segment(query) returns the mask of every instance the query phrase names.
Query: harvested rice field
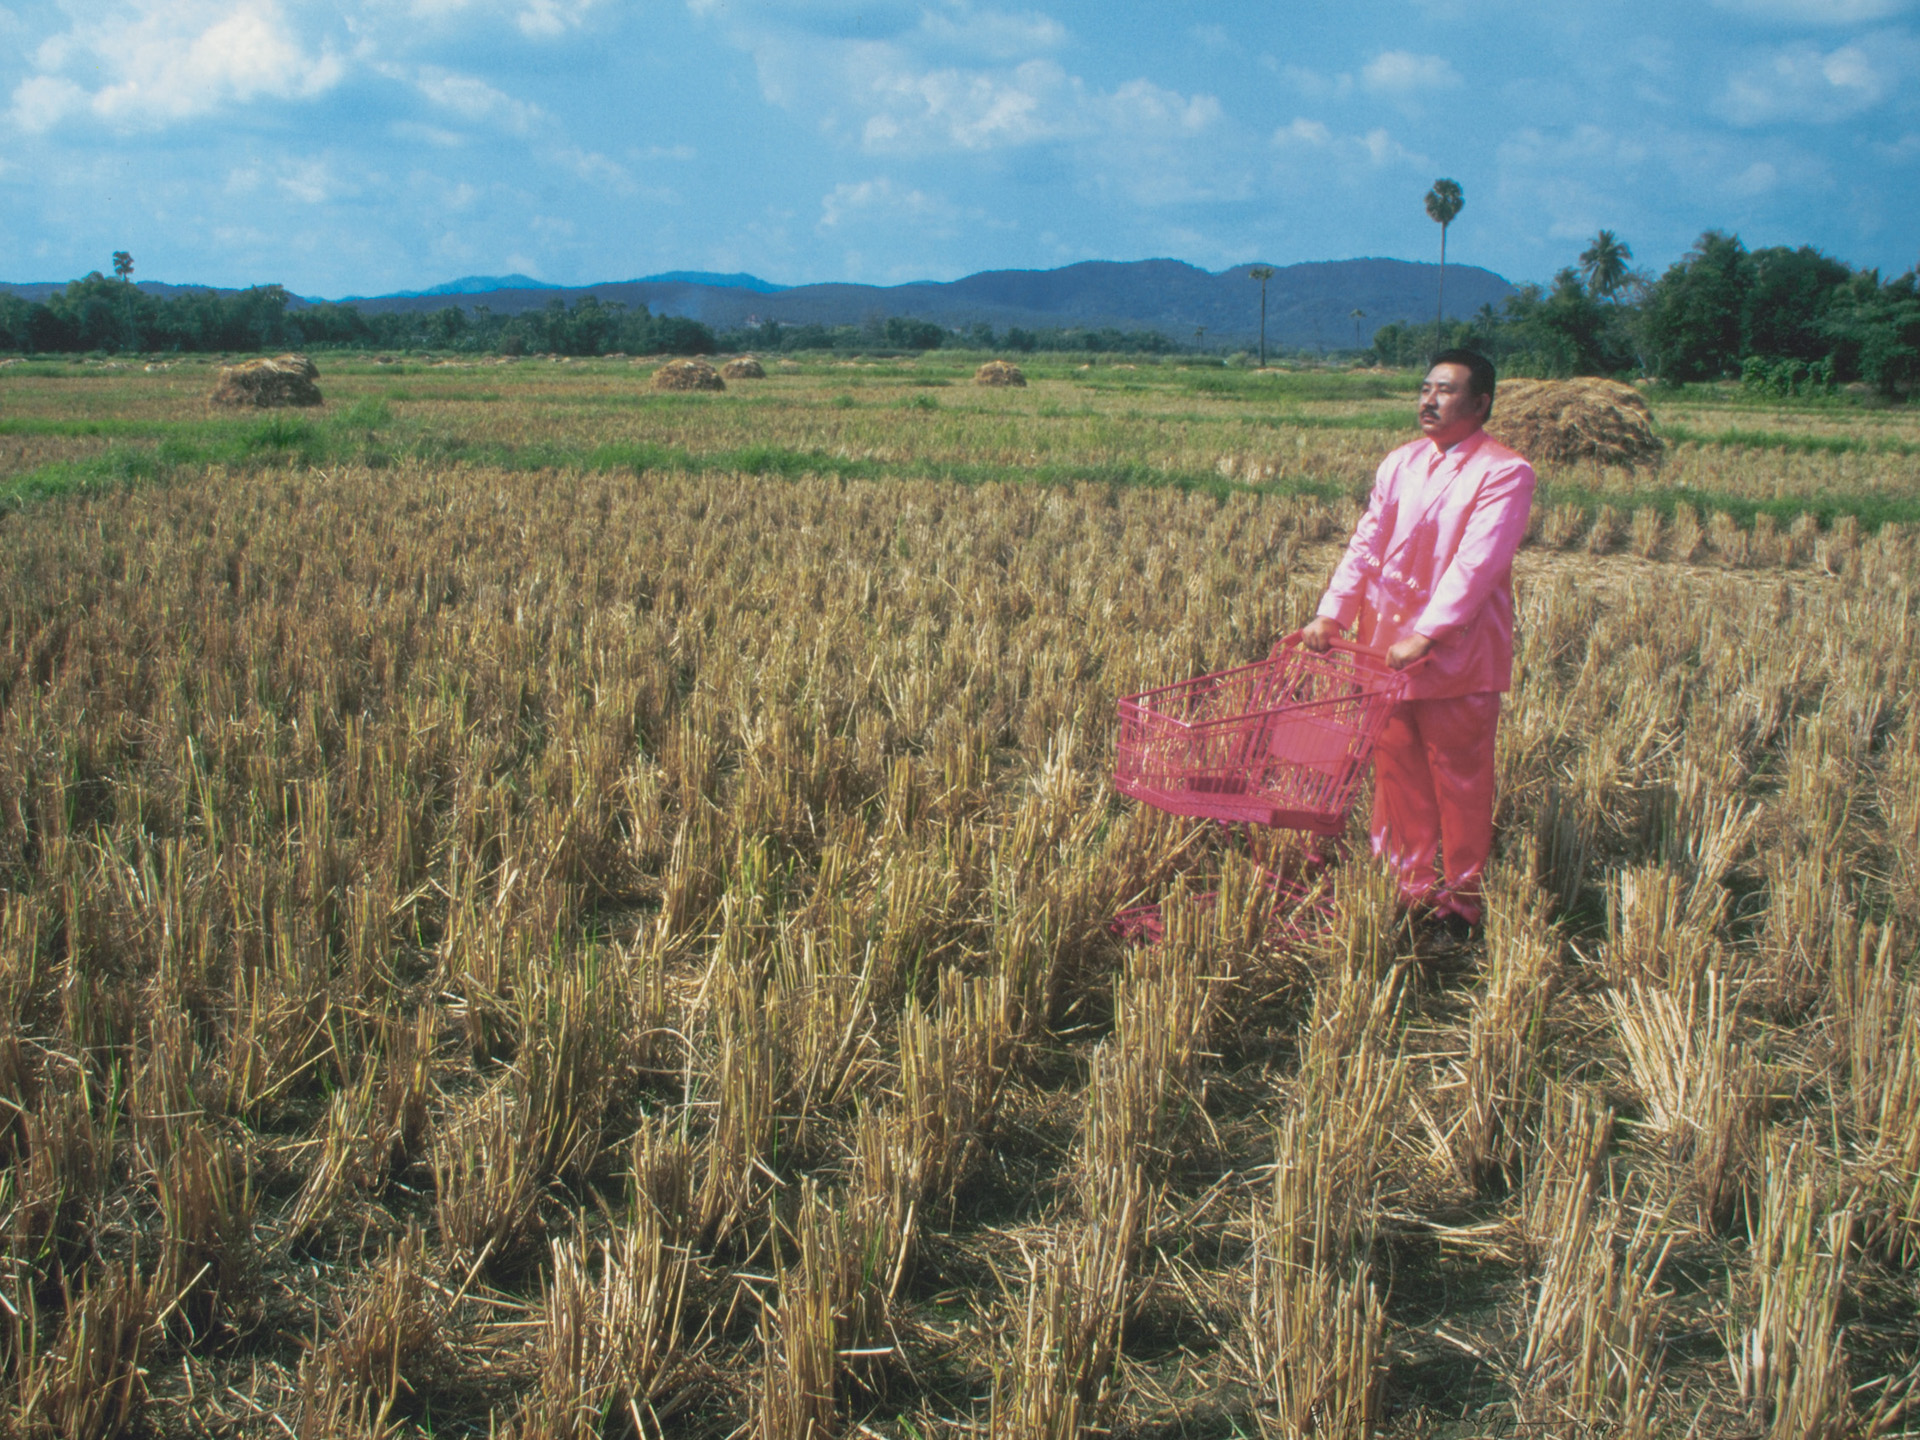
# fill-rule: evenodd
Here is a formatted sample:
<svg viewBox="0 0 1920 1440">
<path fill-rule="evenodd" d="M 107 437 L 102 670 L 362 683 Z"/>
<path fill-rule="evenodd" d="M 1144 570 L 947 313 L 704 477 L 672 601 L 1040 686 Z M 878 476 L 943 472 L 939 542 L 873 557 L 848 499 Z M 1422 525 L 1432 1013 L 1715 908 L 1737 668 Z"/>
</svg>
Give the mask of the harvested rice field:
<svg viewBox="0 0 1920 1440">
<path fill-rule="evenodd" d="M 1174 820 L 1112 793 L 1116 697 L 1257 657 L 1309 615 L 1380 454 L 1412 432 L 1410 374 L 1246 371 L 1021 357 L 1026 388 L 974 387 L 978 354 L 918 360 L 777 362 L 712 394 L 650 391 L 651 363 L 320 361 L 321 410 L 241 419 L 207 410 L 213 363 L 0 366 L 0 1430 L 31 1436 L 1015 1437 L 1892 1436 L 1920 1428 L 1920 416 L 1841 400 L 1760 407 L 1725 389 L 1651 394 L 1662 468 L 1549 467 L 1519 576 L 1520 646 L 1499 748 L 1501 836 L 1485 932 L 1464 940 L 1408 922 L 1358 839 L 1319 867 L 1299 839 Z M 1158 903 L 1159 943 L 1122 940 L 1114 915 Z M 1268 872 L 1300 882 L 1277 914 Z"/>
</svg>

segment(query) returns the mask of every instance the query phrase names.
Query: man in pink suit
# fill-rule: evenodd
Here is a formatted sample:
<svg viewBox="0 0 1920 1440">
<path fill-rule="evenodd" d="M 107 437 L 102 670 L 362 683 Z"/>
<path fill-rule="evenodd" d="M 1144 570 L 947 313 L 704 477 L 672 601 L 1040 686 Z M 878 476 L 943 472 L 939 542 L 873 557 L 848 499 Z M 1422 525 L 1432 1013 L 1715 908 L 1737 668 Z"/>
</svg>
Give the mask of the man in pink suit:
<svg viewBox="0 0 1920 1440">
<path fill-rule="evenodd" d="M 1483 431 L 1494 401 L 1495 375 L 1491 362 L 1469 350 L 1447 350 L 1436 356 L 1420 390 L 1419 423 L 1424 436 L 1392 452 L 1378 469 L 1369 504 L 1302 640 L 1317 652 L 1357 622 L 1360 643 L 1387 650 L 1387 664 L 1398 670 L 1425 659 L 1408 677 L 1407 698 L 1391 712 L 1376 746 L 1372 847 L 1396 868 L 1406 903 L 1476 925 L 1482 917 L 1481 879 L 1492 846 L 1496 732 L 1502 693 L 1510 688 L 1514 625 L 1511 564 L 1525 532 L 1536 478 L 1529 464 Z"/>
</svg>

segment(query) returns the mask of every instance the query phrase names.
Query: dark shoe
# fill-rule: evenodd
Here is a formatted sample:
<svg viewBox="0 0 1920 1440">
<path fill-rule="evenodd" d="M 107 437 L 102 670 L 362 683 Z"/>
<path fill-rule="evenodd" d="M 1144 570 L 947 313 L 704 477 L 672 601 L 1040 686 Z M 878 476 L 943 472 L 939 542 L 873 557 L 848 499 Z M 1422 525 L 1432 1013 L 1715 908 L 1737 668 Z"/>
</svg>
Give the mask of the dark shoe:
<svg viewBox="0 0 1920 1440">
<path fill-rule="evenodd" d="M 1481 935 L 1482 926 L 1451 910 L 1431 909 L 1419 920 L 1415 951 L 1424 959 L 1440 960 L 1455 956 L 1471 947 Z"/>
</svg>

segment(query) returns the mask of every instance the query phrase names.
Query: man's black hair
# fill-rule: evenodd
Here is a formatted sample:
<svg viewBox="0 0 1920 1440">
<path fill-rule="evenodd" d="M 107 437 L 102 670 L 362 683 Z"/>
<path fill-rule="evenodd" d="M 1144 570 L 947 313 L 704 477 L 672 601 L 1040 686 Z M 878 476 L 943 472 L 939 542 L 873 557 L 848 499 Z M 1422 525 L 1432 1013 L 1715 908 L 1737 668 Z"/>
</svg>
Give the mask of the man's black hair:
<svg viewBox="0 0 1920 1440">
<path fill-rule="evenodd" d="M 1496 373 L 1493 363 L 1478 352 L 1463 348 L 1449 348 L 1434 354 L 1430 360 L 1429 369 L 1442 364 L 1460 365 L 1469 371 L 1469 393 L 1489 397 L 1488 416 L 1492 414 L 1492 400 L 1496 386 Z"/>
</svg>

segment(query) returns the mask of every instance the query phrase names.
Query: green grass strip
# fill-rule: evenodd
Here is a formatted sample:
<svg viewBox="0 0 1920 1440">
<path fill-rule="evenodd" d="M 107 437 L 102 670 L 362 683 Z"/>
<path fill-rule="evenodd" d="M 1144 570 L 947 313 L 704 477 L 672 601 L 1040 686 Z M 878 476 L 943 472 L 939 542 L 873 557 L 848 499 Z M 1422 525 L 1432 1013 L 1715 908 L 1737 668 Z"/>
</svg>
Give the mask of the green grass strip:
<svg viewBox="0 0 1920 1440">
<path fill-rule="evenodd" d="M 1642 508 L 1652 508 L 1670 522 L 1680 505 L 1692 506 L 1702 519 L 1722 511 L 1743 527 L 1750 527 L 1757 516 L 1766 515 L 1781 525 L 1789 525 L 1803 515 L 1812 515 L 1825 529 L 1842 516 L 1852 516 L 1865 531 L 1875 531 L 1888 524 L 1920 525 L 1920 495 L 1878 494 L 1819 494 L 1762 499 L 1687 487 L 1675 487 L 1639 492 L 1605 492 L 1569 485 L 1543 484 L 1536 490 L 1535 506 L 1563 504 L 1580 506 L 1590 518 L 1601 505 L 1609 505 L 1626 515 Z"/>
<path fill-rule="evenodd" d="M 146 438 L 169 434 L 179 428 L 177 422 L 110 419 L 60 419 L 30 416 L 16 416 L 0 419 L 0 436 L 49 437 L 97 437 Z"/>
<path fill-rule="evenodd" d="M 1346 484 L 1305 475 L 1254 486 L 1207 472 L 1171 471 L 1144 464 L 1063 461 L 1026 465 L 879 461 L 767 444 L 699 453 L 646 442 L 605 444 L 590 448 L 541 443 L 470 442 L 432 433 L 398 441 L 376 433 L 391 417 L 383 404 L 370 400 L 325 423 L 280 416 L 209 434 L 174 434 L 154 446 L 115 445 L 83 459 L 55 462 L 0 481 L 0 503 L 19 504 L 61 495 L 171 479 L 177 472 L 217 467 L 245 470 L 355 463 L 381 468 L 405 459 L 427 464 L 513 470 L 700 474 L 717 473 L 793 478 L 812 474 L 848 480 L 934 480 L 969 485 L 1009 483 L 1168 487 L 1191 493 L 1303 496 L 1331 502 L 1352 492 Z M 1691 505 L 1703 516 L 1722 511 L 1745 527 L 1764 513 L 1783 525 L 1810 514 L 1824 526 L 1849 515 L 1870 531 L 1889 523 L 1920 524 L 1920 495 L 1822 493 L 1764 499 L 1685 487 L 1662 487 L 1639 491 L 1596 491 L 1573 485 L 1541 485 L 1536 504 L 1577 505 L 1590 516 L 1605 504 L 1627 513 L 1649 506 L 1670 520 L 1679 505 Z"/>
<path fill-rule="evenodd" d="M 1796 454 L 1863 454 L 1908 456 L 1920 454 L 1920 442 L 1874 437 L 1808 435 L 1788 432 L 1732 427 L 1712 431 L 1698 430 L 1679 424 L 1662 424 L 1658 430 L 1670 443 L 1692 443 L 1705 446 L 1772 450 Z"/>
<path fill-rule="evenodd" d="M 403 458 L 425 463 L 525 471 L 719 473 L 796 478 L 811 474 L 851 480 L 935 480 L 970 485 L 1012 483 L 1162 486 L 1211 495 L 1282 493 L 1333 501 L 1347 492 L 1343 484 L 1306 477 L 1254 487 L 1211 473 L 1173 472 L 1142 464 L 1057 462 L 1028 466 L 926 462 L 885 462 L 765 445 L 702 453 L 647 443 L 608 444 L 586 449 L 547 444 L 514 445 L 425 436 L 402 445 L 384 446 L 372 431 L 353 432 L 296 421 L 274 421 L 208 445 L 175 436 L 150 449 L 116 446 L 84 459 L 55 462 L 0 481 L 0 503 L 12 504 L 172 478 L 177 472 L 220 465 L 231 469 L 306 468 L 335 463 L 363 463 L 381 468 Z"/>
</svg>

